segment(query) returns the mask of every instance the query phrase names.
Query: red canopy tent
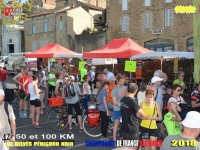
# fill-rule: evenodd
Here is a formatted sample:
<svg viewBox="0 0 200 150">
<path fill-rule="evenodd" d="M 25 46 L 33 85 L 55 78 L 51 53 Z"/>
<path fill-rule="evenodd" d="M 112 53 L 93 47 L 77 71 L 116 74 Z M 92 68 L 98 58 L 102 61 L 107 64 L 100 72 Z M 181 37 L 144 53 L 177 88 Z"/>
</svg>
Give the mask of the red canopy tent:
<svg viewBox="0 0 200 150">
<path fill-rule="evenodd" d="M 111 41 L 106 45 L 99 49 L 89 52 L 84 52 L 83 55 L 84 58 L 129 58 L 135 55 L 141 54 L 149 52 L 153 52 L 139 45 L 129 38 L 122 38 L 118 39 L 115 39 Z"/>
<path fill-rule="evenodd" d="M 27 58 L 50 58 L 55 57 L 59 55 L 63 55 L 66 54 L 70 56 L 68 57 L 74 57 L 72 58 L 78 57 L 78 58 L 82 55 L 80 54 L 79 54 L 70 50 L 69 50 L 58 44 L 47 44 L 47 45 L 33 52 L 29 53 L 24 56 Z"/>
</svg>

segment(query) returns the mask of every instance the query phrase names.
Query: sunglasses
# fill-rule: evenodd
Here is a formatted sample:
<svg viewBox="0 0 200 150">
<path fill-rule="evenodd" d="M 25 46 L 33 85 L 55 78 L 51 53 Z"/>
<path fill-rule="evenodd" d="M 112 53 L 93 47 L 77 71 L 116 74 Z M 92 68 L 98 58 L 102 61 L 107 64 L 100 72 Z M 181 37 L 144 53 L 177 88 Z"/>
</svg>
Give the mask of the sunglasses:
<svg viewBox="0 0 200 150">
<path fill-rule="evenodd" d="M 183 75 L 179 75 L 183 77 L 185 76 Z"/>
</svg>

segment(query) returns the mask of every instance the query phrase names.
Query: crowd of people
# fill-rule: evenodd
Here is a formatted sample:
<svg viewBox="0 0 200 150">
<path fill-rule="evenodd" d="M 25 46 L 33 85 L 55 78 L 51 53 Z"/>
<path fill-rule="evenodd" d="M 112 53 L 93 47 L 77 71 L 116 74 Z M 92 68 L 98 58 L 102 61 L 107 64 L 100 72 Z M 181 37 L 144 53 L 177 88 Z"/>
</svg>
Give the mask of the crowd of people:
<svg viewBox="0 0 200 150">
<path fill-rule="evenodd" d="M 26 68 L 15 76 L 13 79 L 17 84 L 19 88 L 20 103 L 19 114 L 20 118 L 27 118 L 29 113 L 29 117 L 32 118 L 32 125 L 36 128 L 41 128 L 39 121 L 40 119 L 40 115 L 44 113 L 45 98 L 58 97 L 63 97 L 66 104 L 68 104 L 68 115 L 69 131 L 73 132 L 72 120 L 73 108 L 77 114 L 80 132 L 83 132 L 82 117 L 82 109 L 80 101 L 80 96 L 82 96 L 84 100 L 83 104 L 86 116 L 91 95 L 95 95 L 98 102 L 98 108 L 100 112 L 102 140 L 108 139 L 108 129 L 110 117 L 114 120 L 112 140 L 116 141 L 117 139 L 130 140 L 151 140 L 164 139 L 161 135 L 168 136 L 164 141 L 162 150 L 168 150 L 170 145 L 168 141 L 175 139 L 196 139 L 200 133 L 200 84 L 193 91 L 189 100 L 182 97 L 183 92 L 187 88 L 184 82 L 184 72 L 180 71 L 176 80 L 172 83 L 168 82 L 167 74 L 160 70 L 156 70 L 153 77 L 147 82 L 133 83 L 129 77 L 122 73 L 114 74 L 106 68 L 101 72 L 95 72 L 96 67 L 85 64 L 84 68 L 80 70 L 80 75 L 71 75 L 62 69 L 57 72 L 55 67 L 51 68 L 50 73 L 46 72 L 44 66 L 40 66 L 38 71 L 34 73 L 30 71 Z M 157 146 L 146 146 L 144 150 L 155 150 Z M 3 91 L 0 91 L 0 100 L 4 98 Z M 30 103 L 30 112 L 28 112 L 28 103 Z M 10 119 L 14 120 L 16 118 L 12 115 Z M 189 103 L 191 99 L 191 107 Z"/>
</svg>

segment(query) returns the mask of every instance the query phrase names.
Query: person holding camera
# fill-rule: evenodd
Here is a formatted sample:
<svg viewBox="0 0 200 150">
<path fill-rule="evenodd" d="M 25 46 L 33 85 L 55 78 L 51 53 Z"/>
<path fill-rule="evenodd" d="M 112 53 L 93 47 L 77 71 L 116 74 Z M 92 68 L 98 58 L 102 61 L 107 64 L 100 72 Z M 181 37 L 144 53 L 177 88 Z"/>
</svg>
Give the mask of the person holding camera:
<svg viewBox="0 0 200 150">
<path fill-rule="evenodd" d="M 200 83 L 199 83 L 196 89 L 192 92 L 191 97 L 191 103 L 193 110 L 198 111 L 196 112 L 200 112 Z"/>
<path fill-rule="evenodd" d="M 75 77 L 73 76 L 69 76 L 69 80 L 71 81 L 66 81 L 65 80 L 67 80 L 67 77 L 64 77 L 64 80 L 65 84 L 64 83 L 63 90 L 63 96 L 65 99 L 65 101 L 68 105 L 68 119 L 69 129 L 71 133 L 72 131 L 72 120 L 73 108 L 74 108 L 78 116 L 78 121 L 80 129 L 80 132 L 83 132 L 82 119 L 82 112 L 80 107 L 79 96 L 80 95 L 81 95 L 80 89 L 78 84 L 73 81 L 75 81 Z"/>
</svg>

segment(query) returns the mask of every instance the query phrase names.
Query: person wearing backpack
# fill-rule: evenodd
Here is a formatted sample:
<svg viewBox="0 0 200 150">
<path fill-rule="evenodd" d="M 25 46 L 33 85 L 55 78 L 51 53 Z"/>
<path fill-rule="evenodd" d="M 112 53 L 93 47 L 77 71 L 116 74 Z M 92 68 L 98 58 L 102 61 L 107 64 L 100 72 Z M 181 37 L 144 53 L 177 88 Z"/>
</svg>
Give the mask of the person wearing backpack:
<svg viewBox="0 0 200 150">
<path fill-rule="evenodd" d="M 73 76 L 69 76 L 69 79 L 68 77 L 64 77 L 64 83 L 65 83 L 63 87 L 63 91 L 62 94 L 64 98 L 65 96 L 65 103 L 68 104 L 68 119 L 69 129 L 71 133 L 72 131 L 72 120 L 73 108 L 75 109 L 76 113 L 78 116 L 78 120 L 80 131 L 81 132 L 83 132 L 82 119 L 82 112 L 80 106 L 80 104 L 79 99 L 80 101 L 79 95 L 81 95 L 80 89 L 78 84 L 73 81 L 75 81 L 75 77 Z M 71 81 L 66 81 L 69 80 Z"/>
<path fill-rule="evenodd" d="M 16 119 L 14 114 L 12 106 L 8 104 L 8 103 L 4 101 L 5 96 L 5 92 L 1 89 L 0 90 L 0 150 L 8 150 L 8 148 L 4 143 L 5 138 L 8 138 L 8 140 L 10 139 L 11 141 L 15 141 L 16 131 L 16 124 L 15 119 Z"/>
</svg>

